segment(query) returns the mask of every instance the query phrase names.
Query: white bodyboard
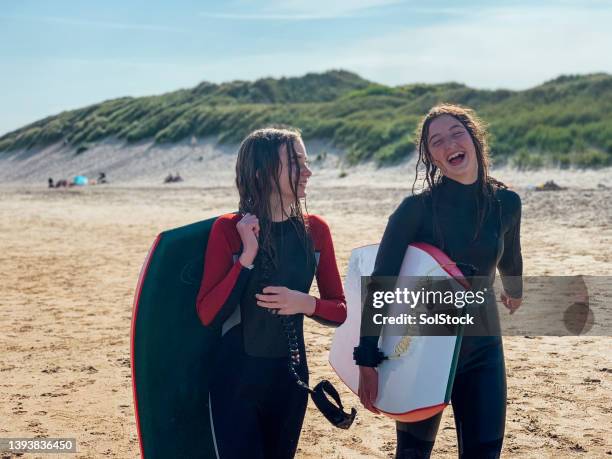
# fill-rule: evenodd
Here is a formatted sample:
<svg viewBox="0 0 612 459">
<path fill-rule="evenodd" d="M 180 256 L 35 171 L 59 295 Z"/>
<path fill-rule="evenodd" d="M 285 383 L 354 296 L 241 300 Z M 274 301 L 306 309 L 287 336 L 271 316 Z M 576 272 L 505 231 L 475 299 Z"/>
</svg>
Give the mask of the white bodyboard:
<svg viewBox="0 0 612 459">
<path fill-rule="evenodd" d="M 462 336 L 392 336 L 383 326 L 379 346 L 385 356 L 394 356 L 378 365 L 379 383 L 378 397 L 374 405 L 382 412 L 397 420 L 412 422 L 428 418 L 443 410 L 449 401 Z M 330 363 L 342 381 L 357 395 L 359 385 L 359 370 L 353 359 L 353 349 L 359 344 L 362 309 L 361 286 L 361 276 L 371 276 L 379 245 L 371 245 L 354 249 L 351 254 L 344 286 L 347 303 L 347 319 L 335 332 L 329 358 Z M 406 276 L 460 277 L 460 272 L 451 260 L 438 249 L 422 242 L 408 245 L 400 271 L 397 287 L 410 288 L 415 281 Z M 391 304 L 389 311 L 391 316 L 398 306 Z"/>
</svg>

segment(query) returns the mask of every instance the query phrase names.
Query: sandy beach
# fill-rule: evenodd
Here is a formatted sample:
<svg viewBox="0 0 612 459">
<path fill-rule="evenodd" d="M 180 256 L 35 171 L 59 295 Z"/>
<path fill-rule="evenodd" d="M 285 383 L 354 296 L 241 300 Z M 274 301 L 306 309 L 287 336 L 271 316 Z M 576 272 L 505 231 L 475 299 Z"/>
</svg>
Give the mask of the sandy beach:
<svg viewBox="0 0 612 459">
<path fill-rule="evenodd" d="M 92 458 L 130 458 L 139 456 L 131 386 L 129 337 L 133 295 L 140 267 L 151 243 L 158 232 L 234 210 L 237 196 L 231 182 L 232 171 L 225 160 L 223 185 L 206 185 L 207 180 L 190 180 L 179 186 L 164 186 L 154 179 L 83 188 L 49 189 L 42 186 L 48 175 L 45 171 L 20 186 L 5 169 L 0 194 L 0 330 L 0 437 L 76 437 L 79 453 L 65 457 Z M 506 337 L 505 348 L 508 382 L 508 406 L 504 457 L 609 457 L 612 453 L 612 339 L 608 337 Z M 494 175 L 512 184 L 523 199 L 522 241 L 525 275 L 572 274 L 608 275 L 612 273 L 612 190 L 609 171 L 543 171 L 527 174 L 504 168 Z M 340 270 L 343 276 L 352 247 L 379 242 L 387 217 L 412 186 L 412 169 L 407 166 L 399 169 L 351 171 L 346 179 L 325 180 L 339 175 L 337 168 L 313 178 L 308 198 L 308 211 L 324 216 L 331 226 Z M 347 432 L 333 429 L 310 402 L 299 446 L 298 458 L 391 458 L 395 447 L 394 423 L 389 419 L 360 409 L 355 425 Z M 307 320 L 306 334 L 312 382 L 326 377 L 342 388 L 326 360 L 333 330 Z M 456 438 L 451 408 L 445 411 L 433 457 L 456 458 Z M 529 186 L 551 178 L 569 189 L 557 192 L 534 192 Z M 348 406 L 358 406 L 358 399 L 343 388 L 343 399 Z M 163 175 L 173 164 L 163 164 L 157 173 Z M 180 171 L 190 178 L 189 168 Z"/>
</svg>

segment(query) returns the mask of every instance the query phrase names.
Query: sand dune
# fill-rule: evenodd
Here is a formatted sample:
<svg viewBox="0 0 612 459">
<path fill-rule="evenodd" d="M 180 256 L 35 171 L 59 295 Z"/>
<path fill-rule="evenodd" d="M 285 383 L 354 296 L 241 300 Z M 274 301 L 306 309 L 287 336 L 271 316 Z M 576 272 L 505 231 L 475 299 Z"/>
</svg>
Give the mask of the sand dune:
<svg viewBox="0 0 612 459">
<path fill-rule="evenodd" d="M 161 185 L 166 174 L 179 172 L 186 182 L 172 186 L 221 187 L 233 184 L 237 145 L 219 144 L 211 138 L 167 146 L 144 142 L 128 145 L 121 141 L 109 139 L 77 155 L 75 148 L 57 144 L 41 149 L 0 154 L 0 185 L 9 184 L 46 185 L 48 178 L 69 180 L 76 175 L 85 175 L 95 179 L 100 172 L 105 172 L 112 183 L 123 186 L 152 186 Z M 371 163 L 349 167 L 342 151 L 331 146 L 328 142 L 314 140 L 307 143 L 309 158 L 315 171 L 313 182 L 314 186 L 328 186 L 347 187 L 362 186 L 370 188 L 407 188 L 413 185 L 416 159 L 414 155 L 396 166 L 380 168 Z M 553 170 L 523 171 L 519 173 L 508 167 L 494 169 L 496 177 L 514 186 L 526 188 L 553 179 L 559 184 L 576 188 L 597 188 L 599 184 L 612 188 L 612 168 L 593 170 Z"/>
</svg>

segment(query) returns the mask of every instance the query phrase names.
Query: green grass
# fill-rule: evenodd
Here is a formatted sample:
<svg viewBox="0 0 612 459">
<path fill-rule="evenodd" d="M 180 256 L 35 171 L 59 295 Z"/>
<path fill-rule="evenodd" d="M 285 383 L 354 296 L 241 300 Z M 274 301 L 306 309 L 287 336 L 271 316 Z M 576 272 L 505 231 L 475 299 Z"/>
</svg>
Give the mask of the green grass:
<svg viewBox="0 0 612 459">
<path fill-rule="evenodd" d="M 391 87 L 373 83 L 347 71 L 331 71 L 320 74 L 309 74 L 299 78 L 264 79 L 253 82 L 236 81 L 218 85 L 204 82 L 194 88 L 150 97 L 116 99 L 49 117 L 0 137 L 0 153 L 20 149 L 32 149 L 63 141 L 77 149 L 83 145 L 91 146 L 108 137 L 121 139 L 128 143 L 150 140 L 160 144 L 211 136 L 224 143 L 238 142 L 253 129 L 269 125 L 288 125 L 300 128 L 305 139 L 328 139 L 334 146 L 345 149 L 349 164 L 371 159 L 383 164 L 395 163 L 414 151 L 414 130 L 420 118 L 434 105 L 441 102 L 458 103 L 472 107 L 489 124 L 492 156 L 497 163 L 509 163 L 526 169 L 551 164 L 563 166 L 598 167 L 612 165 L 612 76 L 605 74 L 563 76 L 526 91 L 478 90 L 455 83 L 435 84 L 419 84 Z"/>
</svg>

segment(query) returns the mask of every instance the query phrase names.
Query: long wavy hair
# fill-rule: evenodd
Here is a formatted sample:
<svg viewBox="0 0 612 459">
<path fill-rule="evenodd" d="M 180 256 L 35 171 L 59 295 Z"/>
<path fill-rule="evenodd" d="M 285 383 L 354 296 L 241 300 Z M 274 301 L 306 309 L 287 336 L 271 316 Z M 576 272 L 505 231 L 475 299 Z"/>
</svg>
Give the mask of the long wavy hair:
<svg viewBox="0 0 612 459">
<path fill-rule="evenodd" d="M 291 190 L 293 195 L 288 216 L 303 242 L 304 248 L 308 255 L 310 247 L 306 236 L 308 231 L 308 220 L 303 211 L 298 194 L 298 184 L 300 176 L 299 164 L 295 148 L 295 143 L 301 140 L 300 132 L 293 129 L 264 128 L 252 132 L 243 140 L 240 146 L 236 164 L 236 184 L 239 195 L 239 210 L 240 214 L 251 213 L 258 217 L 260 228 L 258 241 L 260 250 L 256 262 L 265 260 L 265 270 L 278 269 L 276 256 L 274 252 L 271 237 L 272 210 L 271 205 L 271 198 L 275 192 L 280 200 L 281 209 L 285 209 L 279 181 L 279 174 L 281 167 L 281 147 L 285 147 L 288 156 L 287 160 Z"/>
<path fill-rule="evenodd" d="M 451 116 L 461 123 L 470 135 L 475 147 L 478 168 L 477 179 L 479 186 L 477 196 L 477 220 L 473 241 L 477 238 L 487 215 L 492 209 L 494 204 L 500 205 L 495 198 L 494 187 L 507 188 L 505 184 L 490 176 L 489 171 L 491 164 L 487 139 L 488 136 L 485 123 L 469 108 L 453 104 L 441 104 L 433 107 L 423 118 L 417 128 L 416 133 L 418 158 L 416 165 L 415 178 L 412 188 L 413 194 L 420 175 L 422 175 L 422 189 L 431 193 L 433 208 L 434 229 L 436 238 L 440 248 L 444 250 L 444 240 L 437 216 L 437 206 L 439 198 L 436 185 L 440 184 L 443 175 L 439 168 L 435 165 L 428 145 L 429 131 L 432 122 L 439 117 L 445 115 Z"/>
</svg>

